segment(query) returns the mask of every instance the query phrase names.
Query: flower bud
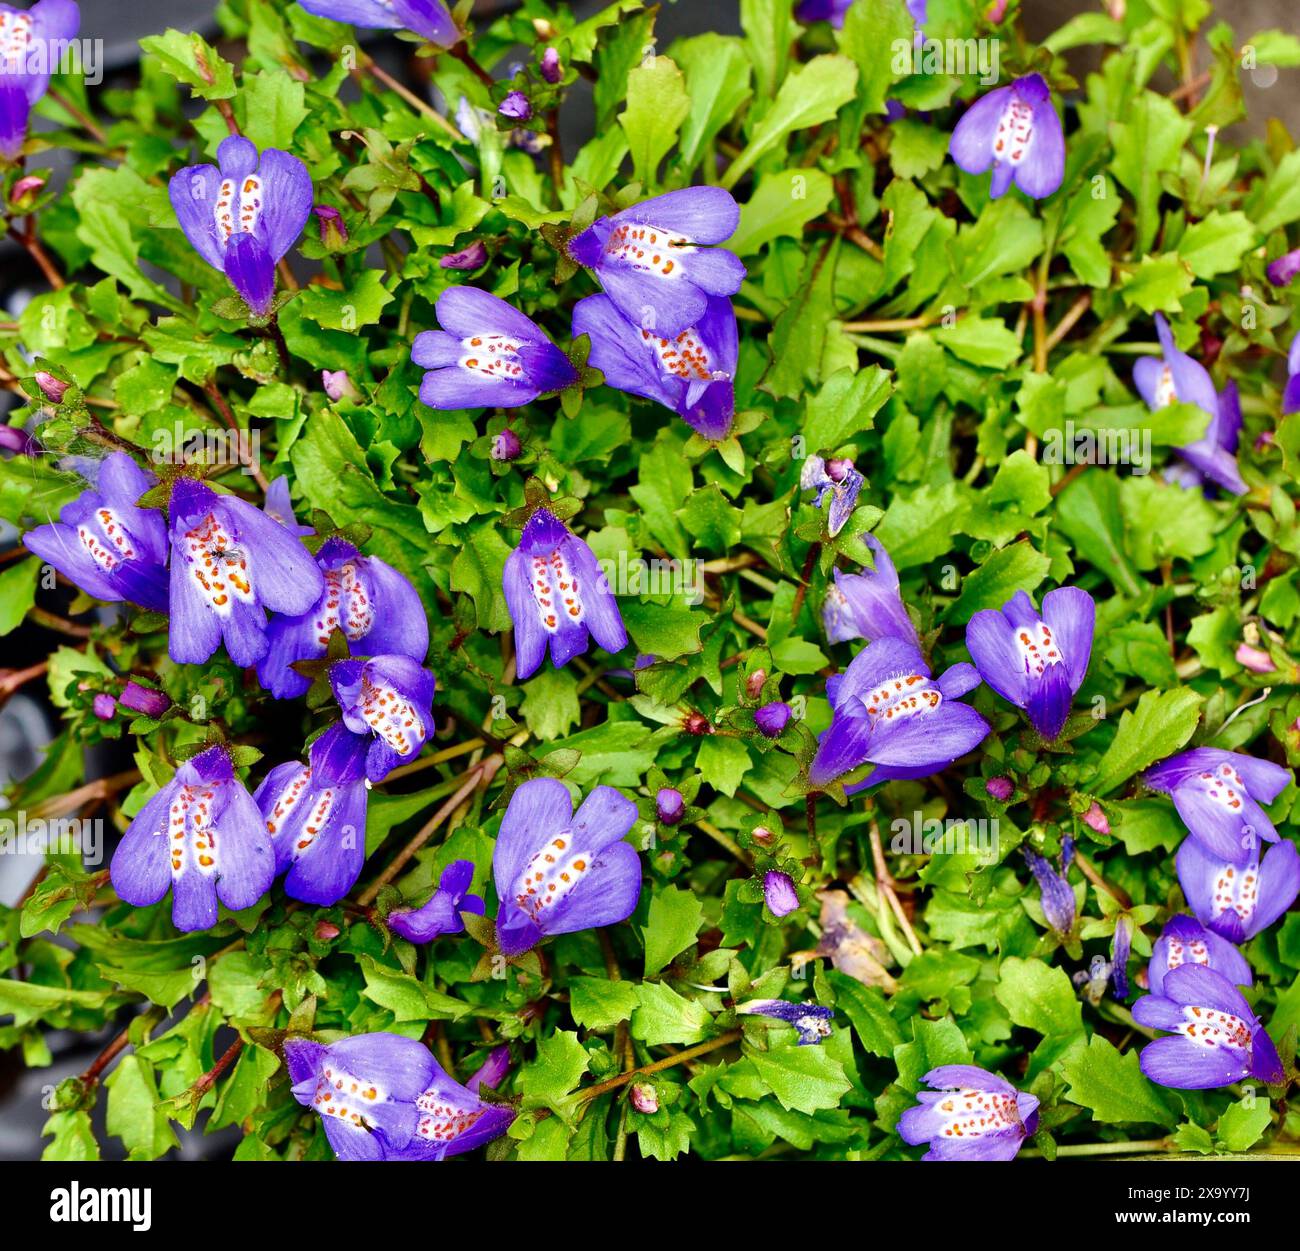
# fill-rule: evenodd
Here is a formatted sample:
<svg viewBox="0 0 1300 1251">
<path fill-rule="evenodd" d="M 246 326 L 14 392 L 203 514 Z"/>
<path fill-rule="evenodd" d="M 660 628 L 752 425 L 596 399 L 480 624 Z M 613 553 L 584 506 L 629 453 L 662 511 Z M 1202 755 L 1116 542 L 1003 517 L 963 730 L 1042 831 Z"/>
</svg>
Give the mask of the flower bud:
<svg viewBox="0 0 1300 1251">
<path fill-rule="evenodd" d="M 92 702 L 92 708 L 95 716 L 101 720 L 108 721 L 114 718 L 116 711 L 116 702 L 110 694 L 100 692 L 95 695 Z"/>
<path fill-rule="evenodd" d="M 513 430 L 507 427 L 494 436 L 491 447 L 490 454 L 492 459 L 499 461 L 509 462 L 514 460 L 521 454 L 522 448 L 521 442 Z"/>
<path fill-rule="evenodd" d="M 318 219 L 321 245 L 331 251 L 338 251 L 343 249 L 349 241 L 349 234 L 340 212 L 330 205 L 318 205 L 312 208 Z"/>
<path fill-rule="evenodd" d="M 171 700 L 164 692 L 141 685 L 133 680 L 128 680 L 118 700 L 124 707 L 156 719 L 166 712 L 171 705 Z"/>
<path fill-rule="evenodd" d="M 323 370 L 321 375 L 323 388 L 329 399 L 336 402 L 344 399 L 355 400 L 360 398 L 358 391 L 352 383 L 349 376 L 345 370 L 332 371 L 328 370 Z"/>
<path fill-rule="evenodd" d="M 61 380 L 46 371 L 36 371 L 34 378 L 44 397 L 51 403 L 56 405 L 62 402 L 70 383 Z"/>
<path fill-rule="evenodd" d="M 765 902 L 772 913 L 779 918 L 784 917 L 799 908 L 798 893 L 792 880 L 787 874 L 773 870 L 765 874 L 763 886 Z"/>
<path fill-rule="evenodd" d="M 650 1083 L 636 1083 L 631 1086 L 630 1099 L 635 1110 L 643 1114 L 650 1115 L 658 1111 L 659 1103 L 656 1090 Z"/>
<path fill-rule="evenodd" d="M 666 787 L 658 790 L 656 797 L 657 816 L 663 824 L 671 826 L 676 824 L 681 820 L 685 806 L 683 797 L 677 789 Z"/>
<path fill-rule="evenodd" d="M 1014 787 L 1010 779 L 1001 776 L 988 779 L 985 785 L 986 792 L 991 796 L 1001 802 L 1005 802 L 1013 795 Z"/>
<path fill-rule="evenodd" d="M 705 736 L 713 733 L 713 727 L 706 717 L 698 712 L 690 712 L 683 721 L 682 727 L 686 733 L 696 736 Z"/>
<path fill-rule="evenodd" d="M 314 929 L 314 937 L 319 941 L 329 941 L 338 937 L 341 931 L 337 925 L 325 920 L 319 920 Z"/>
<path fill-rule="evenodd" d="M 532 116 L 532 107 L 527 96 L 521 91 L 516 90 L 509 92 L 497 109 L 499 114 L 509 119 L 517 121 L 528 121 Z"/>
<path fill-rule="evenodd" d="M 770 846 L 774 841 L 775 837 L 772 831 L 768 827 L 759 825 L 750 831 L 750 837 L 756 842 L 763 846 Z"/>
<path fill-rule="evenodd" d="M 1096 832 L 1108 835 L 1110 831 L 1109 823 L 1104 811 L 1095 799 L 1082 817 L 1083 822 Z"/>
<path fill-rule="evenodd" d="M 439 261 L 440 267 L 445 269 L 466 270 L 475 270 L 481 268 L 487 261 L 488 257 L 487 250 L 482 241 L 476 240 L 463 249 L 443 256 Z"/>
<path fill-rule="evenodd" d="M 1251 646 L 1243 642 L 1237 648 L 1235 654 L 1236 660 L 1251 672 L 1263 674 L 1275 672 L 1275 666 L 1268 652 L 1262 649 Z"/>
<path fill-rule="evenodd" d="M 780 701 L 774 701 L 759 708 L 754 715 L 758 730 L 769 739 L 777 738 L 784 730 L 792 715 L 792 711 L 788 705 Z"/>
<path fill-rule="evenodd" d="M 1300 273 L 1300 247 L 1277 258 L 1268 264 L 1266 271 L 1268 279 L 1272 285 L 1280 287 L 1288 285 L 1296 275 Z"/>
<path fill-rule="evenodd" d="M 36 175 L 27 175 L 16 181 L 11 192 L 10 201 L 15 213 L 20 215 L 33 207 L 38 194 L 45 185 L 45 179 Z"/>
<path fill-rule="evenodd" d="M 558 52 L 554 47 L 548 47 L 541 58 L 540 67 L 541 73 L 545 81 L 553 85 L 559 82 L 563 75 L 563 71 Z"/>
<path fill-rule="evenodd" d="M 760 668 L 751 673 L 746 680 L 746 692 L 750 699 L 758 699 L 767 680 L 767 674 L 765 670 Z"/>
</svg>

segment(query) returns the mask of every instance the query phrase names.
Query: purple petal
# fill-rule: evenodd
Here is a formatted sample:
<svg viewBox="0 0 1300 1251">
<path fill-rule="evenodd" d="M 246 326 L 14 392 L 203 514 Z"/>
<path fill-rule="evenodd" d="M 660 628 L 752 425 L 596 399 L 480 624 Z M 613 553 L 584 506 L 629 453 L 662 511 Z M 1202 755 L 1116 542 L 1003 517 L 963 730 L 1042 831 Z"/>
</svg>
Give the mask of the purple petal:
<svg viewBox="0 0 1300 1251">
<path fill-rule="evenodd" d="M 1142 1049 L 1139 1059 L 1140 1069 L 1150 1080 L 1167 1087 L 1177 1089 L 1211 1089 L 1233 1084 L 1250 1071 L 1242 1053 L 1222 1047 L 1211 1050 L 1182 1035 L 1172 1035 L 1155 1040 Z"/>
</svg>

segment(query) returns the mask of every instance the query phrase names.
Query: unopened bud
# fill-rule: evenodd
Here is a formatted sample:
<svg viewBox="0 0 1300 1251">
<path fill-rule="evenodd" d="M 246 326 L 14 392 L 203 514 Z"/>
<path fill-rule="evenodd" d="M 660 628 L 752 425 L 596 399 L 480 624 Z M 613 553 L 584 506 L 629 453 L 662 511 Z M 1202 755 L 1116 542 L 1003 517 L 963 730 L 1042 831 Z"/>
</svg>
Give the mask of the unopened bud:
<svg viewBox="0 0 1300 1251">
<path fill-rule="evenodd" d="M 650 1115 L 656 1113 L 660 1107 L 655 1087 L 649 1083 L 634 1083 L 630 1092 L 631 1102 L 636 1111 L 646 1115 Z"/>
<path fill-rule="evenodd" d="M 757 699 L 761 694 L 767 679 L 766 670 L 759 668 L 749 675 L 746 681 L 746 694 L 753 699 Z"/>
<path fill-rule="evenodd" d="M 1106 835 L 1110 834 L 1110 826 L 1104 811 L 1095 799 L 1083 815 L 1082 819 L 1086 825 L 1098 833 Z"/>
<path fill-rule="evenodd" d="M 1013 793 L 1014 787 L 1010 779 L 1003 777 L 994 777 L 986 780 L 985 789 L 988 794 L 1001 802 L 1008 800 Z"/>
<path fill-rule="evenodd" d="M 318 219 L 321 245 L 331 251 L 340 251 L 347 245 L 349 238 L 348 230 L 339 211 L 328 205 L 318 205 L 312 208 Z"/>
<path fill-rule="evenodd" d="M 659 820 L 666 825 L 675 825 L 681 820 L 685 806 L 683 797 L 677 789 L 666 787 L 658 790 L 656 797 L 656 807 Z"/>
<path fill-rule="evenodd" d="M 487 262 L 488 256 L 487 250 L 482 241 L 476 240 L 464 248 L 440 257 L 439 264 L 441 268 L 459 270 L 475 270 L 480 268 Z"/>
<path fill-rule="evenodd" d="M 329 941 L 338 937 L 341 931 L 338 926 L 328 921 L 319 920 L 314 929 L 314 937 L 319 941 Z"/>
<path fill-rule="evenodd" d="M 512 429 L 506 427 L 493 438 L 490 454 L 492 459 L 499 461 L 509 462 L 514 460 L 521 454 L 522 446 L 518 437 Z"/>
<path fill-rule="evenodd" d="M 682 727 L 686 733 L 697 736 L 705 736 L 713 733 L 713 727 L 707 718 L 699 712 L 691 712 L 683 720 Z"/>
<path fill-rule="evenodd" d="M 542 76 L 549 84 L 557 84 L 563 76 L 563 71 L 558 52 L 554 47 L 548 47 L 541 58 L 540 67 Z"/>
<path fill-rule="evenodd" d="M 116 702 L 112 696 L 106 693 L 98 693 L 93 697 L 92 708 L 95 716 L 101 720 L 108 721 L 114 718 L 116 711 Z"/>
<path fill-rule="evenodd" d="M 44 397 L 53 404 L 61 404 L 70 384 L 61 380 L 46 371 L 37 371 L 34 378 Z"/>
<path fill-rule="evenodd" d="M 521 91 L 516 90 L 509 92 L 497 109 L 499 114 L 509 119 L 517 121 L 528 121 L 532 116 L 532 107 L 528 97 Z"/>
</svg>

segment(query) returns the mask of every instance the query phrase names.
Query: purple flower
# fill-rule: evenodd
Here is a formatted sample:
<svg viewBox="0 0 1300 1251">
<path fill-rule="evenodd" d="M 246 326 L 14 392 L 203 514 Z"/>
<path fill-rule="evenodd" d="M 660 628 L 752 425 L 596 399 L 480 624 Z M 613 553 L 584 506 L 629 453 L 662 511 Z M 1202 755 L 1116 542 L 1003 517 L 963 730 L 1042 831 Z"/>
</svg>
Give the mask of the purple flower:
<svg viewBox="0 0 1300 1251">
<path fill-rule="evenodd" d="M 511 120 L 524 121 L 531 119 L 533 111 L 530 101 L 524 92 L 517 90 L 512 90 L 505 97 L 498 107 L 498 113 Z"/>
<path fill-rule="evenodd" d="M 1257 849 L 1243 864 L 1225 859 L 1190 837 L 1181 844 L 1176 859 L 1178 876 L 1189 905 L 1202 924 L 1233 943 L 1244 943 L 1272 924 L 1292 905 L 1300 891 L 1300 855 L 1289 841 L 1279 842 L 1260 859 Z"/>
<path fill-rule="evenodd" d="M 670 338 L 628 320 L 608 295 L 597 294 L 579 301 L 573 312 L 573 335 L 589 335 L 591 343 L 589 365 L 602 371 L 607 384 L 625 392 L 656 402 L 677 413 L 703 437 L 718 442 L 730 433 L 734 418 L 734 380 L 738 355 L 738 336 L 735 316 L 728 299 L 710 296 L 699 321 Z"/>
<path fill-rule="evenodd" d="M 387 1158 L 416 1161 L 438 1160 L 467 1152 L 487 1144 L 505 1133 L 516 1115 L 509 1106 L 484 1102 L 477 1092 L 484 1082 L 465 1087 L 455 1081 L 434 1061 L 432 1079 L 415 1100 L 417 1118 L 415 1130 L 407 1146 L 390 1152 Z"/>
<path fill-rule="evenodd" d="M 311 683 L 290 666 L 297 662 L 325 657 L 333 630 L 341 630 L 355 651 L 368 655 L 399 655 L 422 663 L 428 651 L 428 622 L 420 597 L 406 577 L 377 557 L 361 555 L 355 546 L 337 535 L 326 540 L 315 557 L 324 578 L 324 589 L 316 603 L 305 614 L 274 616 L 267 629 L 268 648 L 258 664 L 258 680 L 276 698 L 296 698 L 306 693 Z"/>
<path fill-rule="evenodd" d="M 116 713 L 116 701 L 112 695 L 101 692 L 95 694 L 92 701 L 92 712 L 98 719 L 106 721 L 113 719 Z"/>
<path fill-rule="evenodd" d="M 500 903 L 496 925 L 499 947 L 506 956 L 516 956 L 534 947 L 545 937 L 612 925 L 624 920 L 635 910 L 641 891 L 641 864 L 636 850 L 623 840 L 637 818 L 636 806 L 609 786 L 594 787 L 575 814 L 567 787 L 555 778 L 537 778 L 521 784 L 512 796 L 497 837 L 493 858 L 493 877 Z"/>
<path fill-rule="evenodd" d="M 1014 785 L 1008 777 L 996 776 L 987 780 L 985 784 L 986 793 L 1000 802 L 1006 802 L 1014 792 Z"/>
<path fill-rule="evenodd" d="M 324 578 L 309 553 L 289 530 L 252 504 L 233 496 L 219 494 L 193 478 L 178 478 L 170 495 L 171 539 L 169 655 L 177 663 L 203 663 L 225 642 L 231 660 L 240 668 L 254 664 L 267 652 L 266 609 L 296 616 L 308 611 L 324 590 Z"/>
<path fill-rule="evenodd" d="M 172 701 L 163 691 L 142 685 L 134 680 L 128 680 L 118 699 L 119 703 L 124 707 L 155 719 L 161 717 L 171 705 Z"/>
<path fill-rule="evenodd" d="M 800 489 L 816 491 L 813 507 L 821 507 L 829 494 L 830 502 L 828 521 L 828 533 L 831 538 L 837 536 L 852 515 L 864 481 L 863 477 L 846 458 L 827 461 L 815 455 L 806 459 L 801 470 Z"/>
<path fill-rule="evenodd" d="M 113 856 L 110 870 L 113 887 L 124 902 L 140 907 L 156 904 L 172 889 L 172 922 L 182 932 L 206 929 L 217 923 L 218 899 L 234 912 L 253 906 L 269 889 L 275 874 L 275 854 L 256 804 L 236 775 L 226 749 L 218 744 L 180 765 L 172 779 L 148 801 L 131 822 Z"/>
<path fill-rule="evenodd" d="M 755 711 L 755 721 L 758 729 L 766 738 L 775 739 L 781 735 L 793 714 L 789 705 L 780 701 L 774 701 L 763 705 Z"/>
<path fill-rule="evenodd" d="M 1080 588 L 1064 587 L 1044 595 L 1041 615 L 1025 591 L 1018 591 L 1001 609 L 976 612 L 967 626 L 966 644 L 982 680 L 1009 702 L 1026 711 L 1033 726 L 1044 739 L 1055 739 L 1065 725 L 1072 699 L 1084 680 L 1089 664 L 1095 621 L 1095 605 L 1091 596 Z"/>
<path fill-rule="evenodd" d="M 327 1046 L 309 1040 L 292 1038 L 285 1040 L 284 1051 L 295 1100 L 321 1115 L 327 1139 L 340 1160 L 380 1160 L 407 1146 L 415 1135 L 419 1117 L 416 1100 L 441 1071 L 423 1043 L 387 1032 L 375 1032 L 346 1038 Z"/>
<path fill-rule="evenodd" d="M 277 873 L 288 870 L 285 885 L 288 896 L 311 904 L 332 905 L 345 896 L 359 876 L 365 859 L 365 833 L 368 795 L 365 773 L 369 739 L 335 723 L 311 744 L 306 766 L 294 760 L 272 768 L 254 795 L 275 852 Z"/>
<path fill-rule="evenodd" d="M 314 535 L 315 531 L 311 526 L 298 525 L 291 501 L 288 477 L 281 476 L 272 481 L 266 491 L 263 511 L 275 521 L 297 536 Z"/>
<path fill-rule="evenodd" d="M 796 10 L 796 20 L 805 24 L 817 21 L 827 21 L 837 28 L 842 27 L 846 13 L 854 0 L 801 0 Z"/>
<path fill-rule="evenodd" d="M 1076 903 L 1073 890 L 1068 881 L 1068 872 L 1073 858 L 1074 840 L 1068 836 L 1062 839 L 1060 868 L 1059 872 L 1043 857 L 1028 847 L 1023 848 L 1023 854 L 1039 886 L 1042 911 L 1049 924 L 1059 934 L 1066 937 L 1073 929 L 1076 913 Z"/>
<path fill-rule="evenodd" d="M 302 8 L 313 15 L 363 28 L 386 29 L 405 29 L 441 47 L 451 47 L 460 40 L 461 35 L 445 3 L 440 0 L 301 0 Z"/>
<path fill-rule="evenodd" d="M 521 454 L 522 446 L 518 436 L 513 430 L 507 427 L 500 431 L 493 439 L 490 450 L 490 455 L 493 460 L 505 462 L 510 462 L 514 460 Z"/>
<path fill-rule="evenodd" d="M 1064 172 L 1065 146 L 1061 122 L 1053 106 L 1048 85 L 1037 72 L 986 94 L 968 109 L 954 129 L 948 149 L 956 164 L 968 174 L 981 174 L 993 167 L 990 199 L 1000 198 L 1013 182 L 1029 197 L 1037 199 L 1052 195 L 1060 187 Z"/>
<path fill-rule="evenodd" d="M 682 818 L 685 807 L 683 795 L 675 788 L 665 787 L 658 790 L 656 796 L 656 809 L 658 818 L 663 824 L 671 826 L 677 824 Z"/>
<path fill-rule="evenodd" d="M 487 248 L 481 240 L 475 240 L 464 248 L 452 253 L 445 254 L 439 261 L 440 268 L 468 271 L 479 269 L 488 262 Z"/>
<path fill-rule="evenodd" d="M 593 272 L 624 318 L 633 325 L 672 340 L 706 317 L 709 297 L 729 297 L 737 292 L 747 272 L 738 257 L 723 249 L 706 245 L 720 244 L 733 234 L 739 220 L 739 208 L 730 193 L 717 186 L 690 187 L 649 199 L 609 217 L 602 217 L 568 243 L 570 258 Z"/>
<path fill-rule="evenodd" d="M 33 456 L 39 453 L 39 449 L 37 443 L 23 428 L 0 423 L 0 448 L 15 454 Z"/>
<path fill-rule="evenodd" d="M 563 69 L 557 49 L 553 47 L 547 47 L 540 61 L 540 72 L 545 81 L 553 85 L 558 83 L 563 75 Z"/>
<path fill-rule="evenodd" d="M 510 1058 L 510 1054 L 508 1045 L 502 1045 L 495 1048 L 488 1054 L 483 1063 L 470 1078 L 466 1085 L 467 1090 L 475 1092 L 482 1088 L 495 1089 L 508 1072 Z"/>
<path fill-rule="evenodd" d="M 169 182 L 170 197 L 181 226 L 191 245 L 214 268 L 223 271 L 255 316 L 266 317 L 272 311 L 276 265 L 298 239 L 312 211 L 312 181 L 305 165 L 294 155 L 272 148 L 260 153 L 248 139 L 230 135 L 218 147 L 218 166 L 201 165 L 182 168 Z"/>
<path fill-rule="evenodd" d="M 1269 263 L 1266 271 L 1269 282 L 1274 286 L 1285 287 L 1300 273 L 1300 247 L 1286 253 Z"/>
<path fill-rule="evenodd" d="M 974 667 L 963 663 L 952 666 L 936 681 L 913 643 L 895 638 L 882 638 L 865 647 L 842 674 L 828 679 L 826 687 L 834 715 L 830 727 L 821 735 L 808 777 L 813 786 L 822 786 L 868 761 L 878 766 L 862 781 L 845 788 L 849 794 L 891 779 L 927 777 L 976 747 L 990 731 L 987 723 L 973 708 L 956 700 L 980 682 Z"/>
<path fill-rule="evenodd" d="M 874 570 L 856 574 L 842 574 L 838 568 L 833 569 L 833 583 L 827 590 L 823 606 L 823 624 L 829 642 L 836 643 L 861 638 L 870 641 L 886 637 L 895 637 L 919 647 L 919 639 L 901 598 L 898 575 L 889 554 L 873 534 L 863 536 L 874 557 Z"/>
<path fill-rule="evenodd" d="M 1139 1058 L 1142 1072 L 1152 1081 L 1174 1089 L 1207 1089 L 1227 1086 L 1250 1075 L 1268 1084 L 1279 1084 L 1285 1079 L 1276 1047 L 1238 989 L 1211 968 L 1195 964 L 1186 964 L 1168 971 L 1163 980 L 1162 993 L 1147 995 L 1137 1001 L 1132 1010 L 1134 1019 L 1141 1025 L 1171 1032 L 1144 1047 Z"/>
<path fill-rule="evenodd" d="M 1186 965 L 1205 966 L 1221 974 L 1234 986 L 1248 986 L 1253 984 L 1253 974 L 1247 961 L 1233 944 L 1212 930 L 1205 928 L 1191 916 L 1181 914 L 1170 918 L 1154 945 L 1148 967 L 1148 987 L 1151 995 L 1162 995 L 1165 978 L 1173 970 Z"/>
<path fill-rule="evenodd" d="M 156 612 L 167 611 L 166 526 L 160 511 L 136 508 L 136 503 L 158 480 L 140 467 L 124 452 L 113 452 L 100 463 L 97 483 L 61 509 L 59 521 L 34 528 L 23 537 L 24 546 L 87 593 L 108 603 L 126 600 Z"/>
<path fill-rule="evenodd" d="M 1300 332 L 1293 339 L 1288 354 L 1288 380 L 1284 390 L 1282 408 L 1283 415 L 1300 411 Z M 1240 423 L 1238 411 L 1238 428 Z"/>
<path fill-rule="evenodd" d="M 1209 480 L 1238 495 L 1246 494 L 1247 488 L 1240 475 L 1235 454 L 1241 426 L 1241 415 L 1235 385 L 1230 384 L 1222 397 L 1218 395 L 1208 372 L 1201 364 L 1177 349 L 1165 317 L 1157 312 L 1154 318 L 1163 358 L 1143 357 L 1136 362 L 1133 373 L 1134 382 L 1143 399 L 1153 411 L 1177 402 L 1195 405 L 1212 418 L 1205 434 L 1193 443 L 1176 449 L 1188 465 L 1171 469 L 1171 476 L 1185 485 L 1200 484 Z"/>
<path fill-rule="evenodd" d="M 1020 1091 L 1000 1076 L 973 1065 L 946 1065 L 927 1072 L 922 1079 L 932 1090 L 917 1092 L 918 1106 L 904 1112 L 896 1127 L 903 1140 L 912 1145 L 928 1143 L 930 1149 L 922 1160 L 1011 1160 L 1017 1154 L 1025 1137 L 1036 1131 L 1038 1098 Z"/>
<path fill-rule="evenodd" d="M 40 0 L 25 12 L 0 3 L 0 160 L 13 163 L 20 157 L 26 136 L 32 108 L 48 90 L 52 70 L 57 69 L 61 52 L 80 30 L 79 6 L 71 0 Z"/>
<path fill-rule="evenodd" d="M 797 890 L 791 878 L 785 873 L 773 870 L 766 873 L 763 882 L 764 900 L 770 911 L 778 918 L 783 918 L 798 909 L 800 902 Z"/>
<path fill-rule="evenodd" d="M 1195 839 L 1221 860 L 1244 865 L 1257 850 L 1261 841 L 1276 842 L 1279 836 L 1260 804 L 1273 802 L 1293 776 L 1288 769 L 1244 754 L 1206 747 L 1182 752 L 1158 764 L 1143 775 L 1144 782 L 1153 789 L 1171 795 L 1179 815 Z"/>
<path fill-rule="evenodd" d="M 778 999 L 759 999 L 736 1005 L 736 1012 L 742 1014 L 759 1014 L 783 1021 L 795 1027 L 798 1032 L 798 1046 L 818 1044 L 831 1033 L 831 1023 L 834 1014 L 832 1009 L 816 1004 L 798 1004 Z"/>
<path fill-rule="evenodd" d="M 372 782 L 382 781 L 396 765 L 413 759 L 435 731 L 431 707 L 436 687 L 434 676 L 417 660 L 405 655 L 380 655 L 368 660 L 343 660 L 330 665 L 329 679 L 346 726 L 356 734 L 372 736 L 366 764 L 366 776 Z"/>
<path fill-rule="evenodd" d="M 578 378 L 570 361 L 532 321 L 503 300 L 473 287 L 452 287 L 439 297 L 436 308 L 441 330 L 423 332 L 414 339 L 412 362 L 428 370 L 420 387 L 420 400 L 433 409 L 456 409 L 486 407 L 514 408 L 529 403 L 540 395 L 568 388 Z"/>
<path fill-rule="evenodd" d="M 480 896 L 468 893 L 475 867 L 471 860 L 456 860 L 443 867 L 436 891 L 420 909 L 403 908 L 390 913 L 387 922 L 392 930 L 412 943 L 427 944 L 440 935 L 462 933 L 466 929 L 461 912 L 484 916 L 484 901 Z"/>
<path fill-rule="evenodd" d="M 1132 920 L 1126 915 L 1122 915 L 1116 919 L 1110 954 L 1111 980 L 1115 1000 L 1122 1002 L 1128 996 L 1128 982 L 1127 965 L 1131 952 L 1132 930 Z"/>
<path fill-rule="evenodd" d="M 504 594 L 515 631 L 517 675 L 520 680 L 530 677 L 541 665 L 549 645 L 553 666 L 560 668 L 589 647 L 589 636 L 608 652 L 615 653 L 627 646 L 626 631 L 615 599 L 590 547 L 575 535 L 546 508 L 538 508 L 524 527 L 518 546 L 505 562 L 503 580 Z"/>
</svg>

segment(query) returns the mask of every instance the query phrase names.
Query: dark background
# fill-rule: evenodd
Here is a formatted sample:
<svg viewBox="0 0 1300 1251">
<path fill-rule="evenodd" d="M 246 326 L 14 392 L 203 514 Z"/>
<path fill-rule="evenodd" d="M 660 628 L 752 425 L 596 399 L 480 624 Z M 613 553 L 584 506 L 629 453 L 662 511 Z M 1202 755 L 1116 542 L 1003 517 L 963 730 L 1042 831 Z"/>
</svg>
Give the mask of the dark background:
<svg viewBox="0 0 1300 1251">
<path fill-rule="evenodd" d="M 42 1089 L 84 1069 L 107 1038 L 54 1034 L 49 1039 L 56 1063 L 48 1070 L 24 1070 L 17 1054 L 0 1052 L 0 1159 L 33 1159 L 41 1150 L 39 1134 L 46 1115 L 41 1106 Z M 81 0 L 82 37 L 105 40 L 105 86 L 128 84 L 134 72 L 138 38 L 172 27 L 211 32 L 213 0 Z M 35 682 L 0 708 L 0 785 L 34 769 L 56 723 Z M 657 27 L 659 47 L 666 48 L 674 39 L 711 30 L 739 34 L 738 0 L 682 0 L 664 3 Z M 1293 134 L 1300 133 L 1300 97 L 1293 74 L 1265 75 L 1245 83 L 1250 133 L 1261 134 L 1267 117 L 1279 117 Z M 1231 21 L 1239 42 L 1269 28 L 1297 30 L 1297 0 L 1219 0 L 1218 15 Z M 5 318 L 13 317 L 40 288 L 39 278 L 15 244 L 0 240 L 0 304 Z M 1030 39 L 1042 39 L 1075 13 L 1099 10 L 1101 4 L 1087 0 L 1024 0 L 1022 11 Z M 45 631 L 25 627 L 0 642 L 0 668 L 20 668 L 42 659 L 57 641 Z M 582 84 L 573 93 L 561 118 L 566 150 L 572 151 L 591 134 L 590 93 Z M 0 856 L 0 903 L 15 904 L 37 869 L 28 856 Z M 205 1139 L 199 1131 L 181 1136 L 183 1157 L 226 1157 L 240 1135 L 234 1128 Z M 403 56 L 402 47 L 378 32 L 367 32 L 369 49 L 400 74 Z M 1080 79 L 1099 59 L 1100 50 L 1082 49 L 1070 55 L 1073 70 Z M 93 762 L 90 777 L 128 766 L 105 748 Z M 599 10 L 607 0 L 573 0 L 572 9 L 584 16 Z M 475 11 L 485 17 L 510 7 L 506 0 L 484 0 Z M 120 1144 L 102 1134 L 103 1099 L 96 1113 L 101 1142 L 110 1156 Z M 0 551 L 14 544 L 18 535 L 0 521 Z M 69 163 L 63 153 L 41 158 L 59 171 Z M 9 393 L 0 391 L 0 421 L 15 401 Z M 1203 49 L 1197 63 L 1203 69 L 1209 62 Z"/>
</svg>

